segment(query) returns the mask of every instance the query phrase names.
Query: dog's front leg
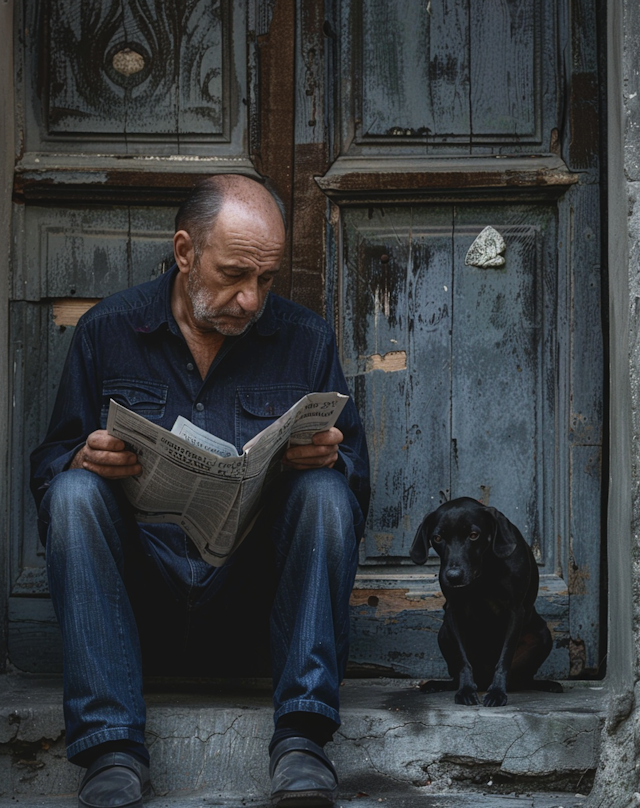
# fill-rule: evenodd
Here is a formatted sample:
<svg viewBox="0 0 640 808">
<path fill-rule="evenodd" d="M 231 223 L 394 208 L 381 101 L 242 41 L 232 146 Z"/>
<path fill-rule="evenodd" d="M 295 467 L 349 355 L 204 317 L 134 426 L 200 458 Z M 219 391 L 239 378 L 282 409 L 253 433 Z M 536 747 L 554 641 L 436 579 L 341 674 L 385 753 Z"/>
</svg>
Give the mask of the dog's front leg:
<svg viewBox="0 0 640 808">
<path fill-rule="evenodd" d="M 490 686 L 483 699 L 483 704 L 490 707 L 507 705 L 507 681 L 509 672 L 522 630 L 524 618 L 524 608 L 520 606 L 511 612 L 505 635 L 505 639 L 499 659 L 496 665 L 493 678 Z"/>
<path fill-rule="evenodd" d="M 460 626 L 465 623 L 456 616 L 456 611 L 449 602 L 445 608 L 445 619 L 438 639 L 442 653 L 446 660 L 450 676 L 454 679 L 457 689 L 455 696 L 455 703 L 469 705 L 478 705 L 477 686 L 474 679 L 472 667 L 465 650 L 463 637 Z"/>
</svg>

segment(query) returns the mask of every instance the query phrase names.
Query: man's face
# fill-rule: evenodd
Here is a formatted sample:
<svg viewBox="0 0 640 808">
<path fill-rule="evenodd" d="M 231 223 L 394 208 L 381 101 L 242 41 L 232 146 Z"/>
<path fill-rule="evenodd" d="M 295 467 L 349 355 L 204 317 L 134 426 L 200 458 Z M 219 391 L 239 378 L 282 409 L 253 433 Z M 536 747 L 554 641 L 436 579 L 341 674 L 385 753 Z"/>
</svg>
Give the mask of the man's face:
<svg viewBox="0 0 640 808">
<path fill-rule="evenodd" d="M 252 215 L 242 206 L 228 204 L 220 212 L 199 260 L 195 259 L 187 278 L 187 294 L 191 304 L 193 321 L 202 330 L 214 330 L 226 336 L 237 336 L 250 327 L 262 314 L 273 279 L 278 270 L 284 249 L 284 226 L 278 227 L 259 216 Z"/>
</svg>

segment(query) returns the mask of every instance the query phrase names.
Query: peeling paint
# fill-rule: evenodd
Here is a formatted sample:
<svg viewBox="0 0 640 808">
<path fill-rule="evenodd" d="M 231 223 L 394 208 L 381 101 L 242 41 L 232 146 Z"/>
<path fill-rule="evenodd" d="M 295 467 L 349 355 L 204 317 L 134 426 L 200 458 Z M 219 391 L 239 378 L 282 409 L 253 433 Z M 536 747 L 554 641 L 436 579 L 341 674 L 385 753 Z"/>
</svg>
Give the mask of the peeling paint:
<svg viewBox="0 0 640 808">
<path fill-rule="evenodd" d="M 581 676 L 585 674 L 586 662 L 586 655 L 585 642 L 580 639 L 575 639 L 571 638 L 569 642 L 570 668 L 570 676 Z"/>
<path fill-rule="evenodd" d="M 584 595 L 588 594 L 588 583 L 591 577 L 590 568 L 586 565 L 580 566 L 575 563 L 575 560 L 572 555 L 568 567 L 568 590 L 571 595 Z"/>
<path fill-rule="evenodd" d="M 373 540 L 379 554 L 383 556 L 389 554 L 392 548 L 395 537 L 393 533 L 383 533 L 377 532 L 373 534 Z"/>
<path fill-rule="evenodd" d="M 65 298 L 63 299 L 55 299 L 52 304 L 52 313 L 54 324 L 59 327 L 75 326 L 82 315 L 100 301 L 99 299 L 79 298 Z"/>
<path fill-rule="evenodd" d="M 375 370 L 381 370 L 385 372 L 393 372 L 401 370 L 406 370 L 407 366 L 407 355 L 405 351 L 392 351 L 383 355 L 379 354 L 374 354 L 365 358 L 366 368 L 365 372 L 369 372 Z"/>
<path fill-rule="evenodd" d="M 406 611 L 437 611 L 443 609 L 445 600 L 441 591 L 426 597 L 424 593 L 405 589 L 374 589 L 356 589 L 351 593 L 350 605 L 355 608 L 375 608 L 375 617 L 389 617 L 398 615 Z"/>
</svg>

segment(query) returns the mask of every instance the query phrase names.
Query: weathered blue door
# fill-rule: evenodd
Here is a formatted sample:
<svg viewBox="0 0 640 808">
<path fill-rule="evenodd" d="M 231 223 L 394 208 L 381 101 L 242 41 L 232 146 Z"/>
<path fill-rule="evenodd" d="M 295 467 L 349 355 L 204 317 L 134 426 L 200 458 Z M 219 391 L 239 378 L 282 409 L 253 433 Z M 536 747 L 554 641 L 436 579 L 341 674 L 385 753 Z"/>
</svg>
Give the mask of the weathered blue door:
<svg viewBox="0 0 640 808">
<path fill-rule="evenodd" d="M 63 359 L 78 315 L 97 299 L 166 268 L 174 208 L 196 178 L 214 171 L 257 171 L 271 178 L 290 212 L 290 241 L 278 291 L 325 313 L 335 323 L 346 372 L 367 428 L 372 457 L 373 499 L 353 601 L 352 668 L 421 676 L 445 674 L 435 639 L 443 612 L 435 557 L 420 569 L 409 563 L 408 549 L 423 515 L 449 496 L 471 495 L 504 511 L 531 541 L 541 572 L 540 609 L 552 627 L 555 645 L 544 671 L 557 677 L 595 674 L 601 665 L 599 578 L 603 402 L 600 253 L 598 22 L 591 2 L 580 0 L 225 0 L 143 4 L 135 0 L 78 0 L 57 4 L 22 0 L 16 34 L 17 139 L 11 313 L 12 429 L 9 658 L 25 670 L 54 670 L 60 663 L 59 646 L 27 482 L 27 455 L 44 434 Z M 487 226 L 499 233 L 500 249 L 476 241 Z"/>
<path fill-rule="evenodd" d="M 373 467 L 373 504 L 362 549 L 360 573 L 352 599 L 354 632 L 352 663 L 363 671 L 377 669 L 421 676 L 447 676 L 435 639 L 443 615 L 435 555 L 424 568 L 413 567 L 407 555 L 422 517 L 450 497 L 470 496 L 497 507 L 518 525 L 532 546 L 542 574 L 539 607 L 554 632 L 554 649 L 543 671 L 558 678 L 601 672 L 600 580 L 603 383 L 601 312 L 597 28 L 593 7 L 587 3 L 557 3 L 550 0 L 424 1 L 344 0 L 338 10 L 336 159 L 318 182 L 333 202 L 333 261 L 329 299 L 335 310 L 345 367 L 369 434 Z"/>
</svg>

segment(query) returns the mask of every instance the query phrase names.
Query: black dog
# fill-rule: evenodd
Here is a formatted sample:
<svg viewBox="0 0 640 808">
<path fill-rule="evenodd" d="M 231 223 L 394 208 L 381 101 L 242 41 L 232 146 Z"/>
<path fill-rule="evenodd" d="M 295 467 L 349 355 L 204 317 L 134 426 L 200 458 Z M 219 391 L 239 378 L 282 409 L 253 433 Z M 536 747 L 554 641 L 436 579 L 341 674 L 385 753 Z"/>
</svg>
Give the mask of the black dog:
<svg viewBox="0 0 640 808">
<path fill-rule="evenodd" d="M 430 542 L 441 559 L 439 581 L 446 600 L 444 621 L 437 638 L 453 682 L 429 681 L 420 686 L 426 692 L 456 688 L 455 703 L 471 705 L 478 703 L 477 690 L 487 691 L 482 703 L 486 706 L 501 706 L 507 703 L 507 690 L 530 689 L 563 692 L 558 682 L 534 681 L 533 676 L 552 650 L 552 638 L 546 623 L 536 611 L 534 605 L 538 591 L 539 575 L 532 551 L 518 529 L 502 513 L 471 498 L 461 497 L 446 503 L 425 518 L 415 537 L 410 554 L 416 564 L 425 564 Z"/>
</svg>

